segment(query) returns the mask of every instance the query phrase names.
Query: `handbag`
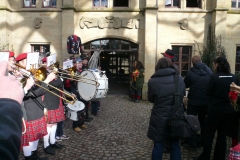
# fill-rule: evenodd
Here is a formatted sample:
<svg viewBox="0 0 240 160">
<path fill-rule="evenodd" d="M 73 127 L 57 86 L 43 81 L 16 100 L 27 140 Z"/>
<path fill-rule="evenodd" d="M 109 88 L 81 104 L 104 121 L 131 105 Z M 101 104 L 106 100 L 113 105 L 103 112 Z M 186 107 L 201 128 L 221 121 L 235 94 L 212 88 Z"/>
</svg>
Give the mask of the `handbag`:
<svg viewBox="0 0 240 160">
<path fill-rule="evenodd" d="M 170 125 L 170 137 L 173 139 L 178 139 L 191 137 L 197 133 L 200 129 L 200 124 L 198 119 L 197 116 L 191 115 L 187 115 L 187 114 L 183 112 L 181 114 L 180 110 L 182 106 L 183 108 L 183 104 L 182 100 L 180 103 L 180 97 L 184 98 L 183 97 L 179 91 L 179 81 L 178 83 L 179 78 L 178 75 L 174 75 L 175 91 L 174 95 L 175 103 L 171 113 L 171 119 L 169 123 Z"/>
</svg>

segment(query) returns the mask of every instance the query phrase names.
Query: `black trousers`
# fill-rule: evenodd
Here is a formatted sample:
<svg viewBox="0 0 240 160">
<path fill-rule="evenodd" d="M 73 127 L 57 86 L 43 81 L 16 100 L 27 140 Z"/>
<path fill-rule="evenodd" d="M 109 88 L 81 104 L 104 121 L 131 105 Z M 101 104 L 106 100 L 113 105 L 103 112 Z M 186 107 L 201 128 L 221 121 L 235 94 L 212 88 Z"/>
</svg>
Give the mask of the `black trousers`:
<svg viewBox="0 0 240 160">
<path fill-rule="evenodd" d="M 189 104 L 188 105 L 187 110 L 187 114 L 189 115 L 193 115 L 198 116 L 198 119 L 200 124 L 201 130 L 201 135 L 203 141 L 204 138 L 204 130 L 206 118 L 207 113 L 208 109 L 208 106 L 197 106 Z M 189 143 L 192 145 L 197 146 L 197 140 L 195 135 L 194 137 L 188 138 L 187 141 Z"/>
<path fill-rule="evenodd" d="M 198 160 L 210 160 L 211 153 L 213 140 L 216 132 L 217 130 L 217 139 L 215 147 L 214 155 L 213 159 L 216 160 L 225 160 L 226 148 L 226 134 L 228 125 L 230 124 L 231 118 L 234 113 L 233 109 L 231 112 L 230 107 L 232 107 L 228 105 L 229 109 L 225 109 L 228 107 L 216 106 L 211 108 L 211 105 L 210 107 L 207 116 L 205 126 L 204 142 L 203 147 L 203 151 L 199 157 Z"/>
</svg>

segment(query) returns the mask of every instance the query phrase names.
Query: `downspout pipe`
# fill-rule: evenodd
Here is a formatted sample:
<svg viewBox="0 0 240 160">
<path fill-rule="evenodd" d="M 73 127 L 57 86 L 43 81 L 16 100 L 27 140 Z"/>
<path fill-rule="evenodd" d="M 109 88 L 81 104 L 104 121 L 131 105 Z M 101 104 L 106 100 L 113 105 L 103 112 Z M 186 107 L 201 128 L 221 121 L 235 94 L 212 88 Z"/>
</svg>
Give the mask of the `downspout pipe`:
<svg viewBox="0 0 240 160">
<path fill-rule="evenodd" d="M 157 64 L 158 58 L 157 60 L 158 56 L 158 9 L 156 11 L 156 56 L 155 60 L 156 58 L 155 62 L 156 60 L 155 64 Z M 158 4 L 158 0 L 156 0 L 156 8 L 158 8 Z"/>
</svg>

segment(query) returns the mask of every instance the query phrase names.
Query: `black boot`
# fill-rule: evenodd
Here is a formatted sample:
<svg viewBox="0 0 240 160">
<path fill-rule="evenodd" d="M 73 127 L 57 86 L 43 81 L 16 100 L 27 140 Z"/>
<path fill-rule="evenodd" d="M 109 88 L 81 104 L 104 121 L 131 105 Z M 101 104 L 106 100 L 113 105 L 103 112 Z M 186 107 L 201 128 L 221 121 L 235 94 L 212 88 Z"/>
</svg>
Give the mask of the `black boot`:
<svg viewBox="0 0 240 160">
<path fill-rule="evenodd" d="M 50 144 L 51 148 L 61 149 L 64 148 L 64 145 L 58 144 L 56 141 L 54 144 Z"/>
<path fill-rule="evenodd" d="M 44 148 L 44 152 L 48 154 L 55 155 L 55 151 L 49 146 L 46 146 L 48 147 Z"/>
<path fill-rule="evenodd" d="M 32 159 L 30 160 L 48 160 L 48 158 L 46 157 L 42 157 L 41 159 L 38 155 L 38 154 L 37 150 L 33 151 L 32 152 Z"/>
</svg>

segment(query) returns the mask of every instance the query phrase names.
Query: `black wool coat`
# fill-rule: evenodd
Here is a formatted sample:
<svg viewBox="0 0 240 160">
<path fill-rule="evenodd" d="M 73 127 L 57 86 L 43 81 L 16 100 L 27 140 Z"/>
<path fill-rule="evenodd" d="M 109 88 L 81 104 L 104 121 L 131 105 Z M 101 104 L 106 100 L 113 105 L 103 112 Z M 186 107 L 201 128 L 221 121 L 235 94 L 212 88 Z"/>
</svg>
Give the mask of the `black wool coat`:
<svg viewBox="0 0 240 160">
<path fill-rule="evenodd" d="M 163 142 L 170 139 L 170 132 L 169 121 L 171 117 L 171 111 L 174 105 L 174 95 L 175 91 L 174 76 L 176 73 L 175 69 L 169 68 L 164 68 L 166 69 L 161 69 L 155 72 L 151 77 L 151 78 L 148 83 L 148 101 L 152 103 L 154 103 L 151 113 L 148 131 L 147 135 L 149 139 L 153 140 L 155 142 Z M 179 89 L 182 99 L 185 94 L 185 85 L 183 80 L 181 76 L 178 76 L 179 80 Z"/>
</svg>

